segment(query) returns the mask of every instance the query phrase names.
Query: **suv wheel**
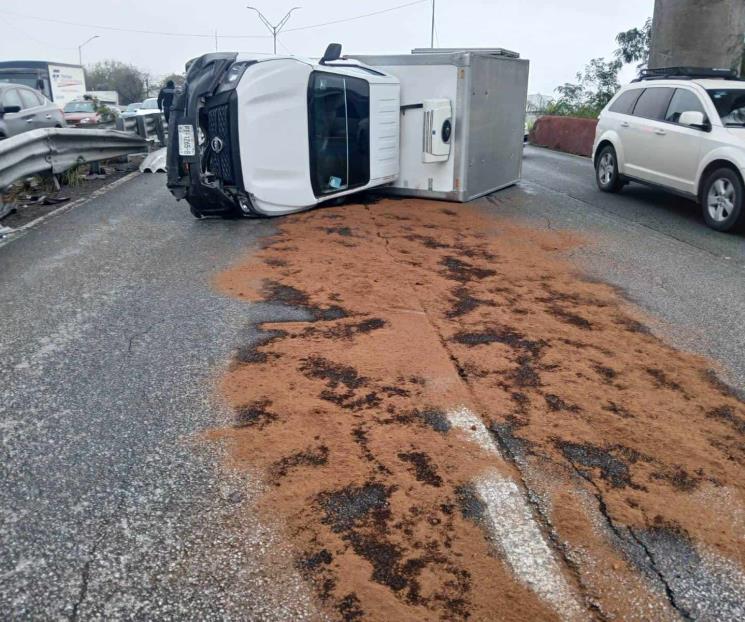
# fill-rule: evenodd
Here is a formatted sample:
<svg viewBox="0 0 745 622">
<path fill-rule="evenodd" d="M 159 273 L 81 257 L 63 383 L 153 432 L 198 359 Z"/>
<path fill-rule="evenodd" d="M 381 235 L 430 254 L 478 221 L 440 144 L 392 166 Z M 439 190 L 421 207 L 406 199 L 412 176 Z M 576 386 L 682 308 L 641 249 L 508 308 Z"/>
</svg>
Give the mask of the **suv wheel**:
<svg viewBox="0 0 745 622">
<path fill-rule="evenodd" d="M 615 150 L 612 146 L 608 145 L 603 148 L 597 158 L 596 165 L 596 179 L 598 187 L 602 191 L 612 193 L 618 192 L 623 187 L 623 182 L 619 174 L 618 169 L 617 158 Z"/>
<path fill-rule="evenodd" d="M 745 222 L 743 204 L 745 197 L 745 191 L 741 178 L 730 168 L 721 168 L 709 175 L 703 187 L 702 198 L 703 215 L 707 225 L 716 230 L 724 232 L 729 231 Z"/>
</svg>

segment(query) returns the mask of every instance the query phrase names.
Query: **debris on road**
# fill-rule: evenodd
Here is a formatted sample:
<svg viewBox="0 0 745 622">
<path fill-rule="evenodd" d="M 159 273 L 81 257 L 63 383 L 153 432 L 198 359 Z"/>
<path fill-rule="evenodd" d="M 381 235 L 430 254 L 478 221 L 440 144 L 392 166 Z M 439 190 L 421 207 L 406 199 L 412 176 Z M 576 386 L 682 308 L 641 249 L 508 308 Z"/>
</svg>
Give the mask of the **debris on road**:
<svg viewBox="0 0 745 622">
<path fill-rule="evenodd" d="M 475 208 L 412 200 L 388 200 L 369 205 L 351 205 L 308 213 L 281 224 L 279 232 L 260 253 L 219 276 L 219 289 L 246 301 L 270 301 L 306 309 L 308 321 L 267 325 L 264 344 L 241 349 L 221 386 L 236 415 L 235 428 L 215 431 L 213 437 L 229 440 L 236 466 L 265 472 L 268 487 L 259 506 L 268 516 L 281 518 L 297 551 L 297 564 L 332 615 L 342 619 L 491 619 L 496 611 L 513 620 L 588 618 L 635 620 L 693 618 L 740 620 L 745 614 L 745 549 L 740 538 L 744 521 L 745 403 L 713 374 L 706 359 L 672 349 L 653 335 L 613 287 L 581 278 L 565 256 L 583 240 L 567 233 L 538 231 L 481 216 Z M 520 527 L 504 529 L 510 519 Z"/>
</svg>

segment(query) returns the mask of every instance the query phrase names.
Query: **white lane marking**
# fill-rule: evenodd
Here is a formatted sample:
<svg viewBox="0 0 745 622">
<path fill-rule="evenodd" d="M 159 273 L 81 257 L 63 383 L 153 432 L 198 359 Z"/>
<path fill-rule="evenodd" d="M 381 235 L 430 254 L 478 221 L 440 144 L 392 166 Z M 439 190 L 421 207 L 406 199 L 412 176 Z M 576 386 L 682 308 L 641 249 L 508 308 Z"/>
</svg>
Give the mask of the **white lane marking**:
<svg viewBox="0 0 745 622">
<path fill-rule="evenodd" d="M 557 611 L 563 620 L 583 620 L 589 618 L 576 601 L 557 561 L 542 534 L 520 489 L 515 482 L 492 469 L 476 481 L 476 492 L 487 507 L 487 526 L 499 550 L 517 578 Z"/>
<path fill-rule="evenodd" d="M 468 408 L 462 406 L 448 412 L 447 416 L 452 426 L 459 429 L 467 436 L 470 441 L 475 443 L 485 451 L 497 455 L 500 459 L 502 457 L 498 449 L 494 443 L 488 431 L 480 418 Z"/>
<path fill-rule="evenodd" d="M 534 519 L 529 505 L 521 489 L 513 480 L 494 469 L 490 469 L 475 481 L 475 491 L 487 508 L 485 525 L 501 555 L 519 581 L 526 585 L 555 610 L 564 621 L 586 620 L 590 618 L 579 604 L 540 528 Z M 462 406 L 448 412 L 447 416 L 452 426 L 462 431 L 469 440 L 500 460 L 503 458 L 480 417 L 466 407 Z"/>
</svg>

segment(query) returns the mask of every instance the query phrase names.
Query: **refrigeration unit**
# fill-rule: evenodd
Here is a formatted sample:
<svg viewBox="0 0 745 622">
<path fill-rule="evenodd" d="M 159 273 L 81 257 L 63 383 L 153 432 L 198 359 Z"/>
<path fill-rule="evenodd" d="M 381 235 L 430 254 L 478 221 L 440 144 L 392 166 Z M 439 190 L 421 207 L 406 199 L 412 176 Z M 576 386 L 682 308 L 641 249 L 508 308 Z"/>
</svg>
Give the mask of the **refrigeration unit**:
<svg viewBox="0 0 745 622">
<path fill-rule="evenodd" d="M 398 78 L 401 84 L 400 169 L 398 177 L 385 191 L 400 195 L 426 197 L 465 202 L 514 184 L 521 178 L 529 63 L 514 52 L 497 49 L 416 49 L 406 55 L 354 55 L 354 59 Z"/>
<path fill-rule="evenodd" d="M 280 215 L 300 211 L 364 190 L 381 189 L 399 194 L 466 201 L 514 183 L 520 178 L 524 116 L 527 93 L 528 62 L 505 50 L 416 50 L 410 55 L 341 57 L 341 46 L 332 43 L 320 61 L 278 56 L 245 56 L 234 53 L 212 53 L 189 63 L 185 86 L 174 102 L 169 128 L 168 163 L 168 186 L 175 198 L 188 200 L 193 215 Z"/>
</svg>

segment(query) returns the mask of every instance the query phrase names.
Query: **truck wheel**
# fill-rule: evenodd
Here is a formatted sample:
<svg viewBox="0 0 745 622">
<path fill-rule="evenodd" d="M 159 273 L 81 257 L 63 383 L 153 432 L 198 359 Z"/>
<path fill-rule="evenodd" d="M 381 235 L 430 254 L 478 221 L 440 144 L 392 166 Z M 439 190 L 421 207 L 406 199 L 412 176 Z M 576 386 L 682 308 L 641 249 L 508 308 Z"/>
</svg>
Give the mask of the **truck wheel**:
<svg viewBox="0 0 745 622">
<path fill-rule="evenodd" d="M 203 214 L 202 213 L 199 209 L 199 207 L 188 198 L 186 199 L 189 204 L 191 213 L 195 218 L 200 219 L 204 218 Z"/>
<path fill-rule="evenodd" d="M 743 205 L 745 198 L 745 192 L 742 181 L 737 173 L 729 168 L 721 168 L 712 172 L 707 178 L 703 187 L 702 198 L 702 204 L 704 220 L 709 227 L 718 231 L 725 232 L 742 226 L 745 222 L 745 212 Z"/>
<path fill-rule="evenodd" d="M 596 160 L 596 181 L 598 186 L 601 191 L 611 193 L 619 192 L 623 185 L 623 181 L 619 173 L 618 168 L 617 156 L 614 148 L 607 144 L 601 151 Z"/>
</svg>

